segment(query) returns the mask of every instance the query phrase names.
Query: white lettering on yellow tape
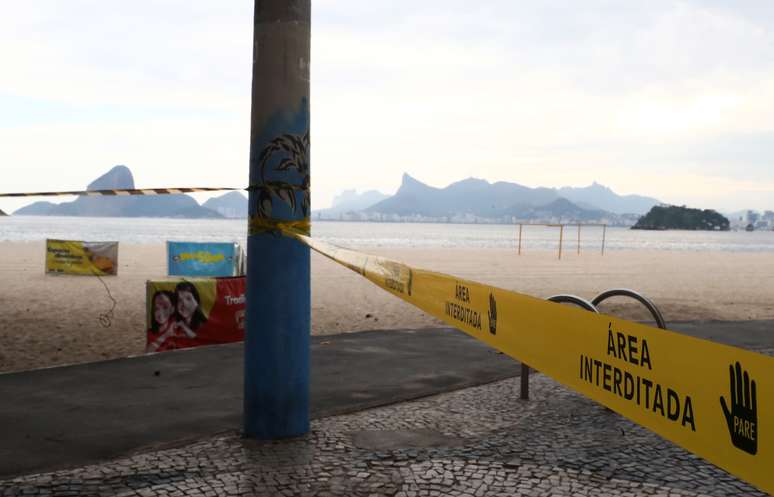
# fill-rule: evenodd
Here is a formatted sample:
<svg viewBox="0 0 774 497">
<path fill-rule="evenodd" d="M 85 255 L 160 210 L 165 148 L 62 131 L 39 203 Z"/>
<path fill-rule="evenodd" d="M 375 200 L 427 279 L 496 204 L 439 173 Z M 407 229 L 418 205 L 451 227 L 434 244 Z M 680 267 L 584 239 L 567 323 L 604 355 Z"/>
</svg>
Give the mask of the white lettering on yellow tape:
<svg viewBox="0 0 774 497">
<path fill-rule="evenodd" d="M 438 318 L 530 366 L 768 492 L 774 491 L 774 358 L 756 353 L 546 301 L 525 295 L 408 266 L 394 261 L 336 247 L 302 235 L 289 234 L 324 255 L 363 275 L 380 287 Z"/>
</svg>

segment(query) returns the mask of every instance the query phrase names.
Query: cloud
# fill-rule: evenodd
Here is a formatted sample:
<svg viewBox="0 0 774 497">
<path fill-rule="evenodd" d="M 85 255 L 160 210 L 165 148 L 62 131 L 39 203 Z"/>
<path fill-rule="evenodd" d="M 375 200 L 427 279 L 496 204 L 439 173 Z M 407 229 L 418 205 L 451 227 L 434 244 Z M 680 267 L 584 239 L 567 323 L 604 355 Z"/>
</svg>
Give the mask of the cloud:
<svg viewBox="0 0 774 497">
<path fill-rule="evenodd" d="M 396 170 L 408 170 L 440 187 L 464 176 L 504 179 L 534 185 L 588 184 L 593 178 L 624 191 L 631 190 L 658 196 L 660 188 L 680 183 L 686 198 L 699 198 L 709 184 L 665 179 L 682 171 L 699 174 L 703 171 L 725 177 L 761 175 L 769 179 L 767 150 L 762 146 L 749 148 L 750 136 L 764 136 L 771 130 L 774 107 L 771 19 L 696 2 L 644 4 L 591 2 L 569 17 L 566 3 L 550 2 L 528 7 L 512 2 L 486 2 L 489 8 L 467 7 L 453 1 L 436 16 L 398 1 L 389 34 L 377 28 L 372 32 L 340 26 L 317 35 L 314 52 L 318 78 L 317 114 L 317 129 L 315 157 L 337 156 L 336 166 L 349 180 L 366 182 L 363 187 L 396 186 Z M 729 190 L 740 186 L 734 181 L 722 183 Z M 630 181 L 655 176 L 662 179 Z"/>
<path fill-rule="evenodd" d="M 596 180 L 624 193 L 641 193 L 663 198 L 717 200 L 722 189 L 726 203 L 752 201 L 746 182 L 774 182 L 770 160 L 774 105 L 774 11 L 769 2 L 672 1 L 634 2 L 537 2 L 437 0 L 378 3 L 347 0 L 313 1 L 312 64 L 312 158 L 314 207 L 323 207 L 343 188 L 395 190 L 405 170 L 439 187 L 468 176 L 546 186 L 581 185 Z M 13 15 L 0 17 L 0 54 L 5 70 L 0 85 L 0 105 L 9 110 L 0 117 L 0 162 L 16 174 L 3 188 L 38 189 L 40 184 L 81 187 L 116 163 L 129 164 L 144 187 L 184 179 L 201 183 L 243 183 L 247 172 L 251 69 L 252 3 L 167 0 L 163 2 L 71 0 L 13 4 Z M 774 197 L 762 190 L 751 207 L 774 205 Z"/>
</svg>

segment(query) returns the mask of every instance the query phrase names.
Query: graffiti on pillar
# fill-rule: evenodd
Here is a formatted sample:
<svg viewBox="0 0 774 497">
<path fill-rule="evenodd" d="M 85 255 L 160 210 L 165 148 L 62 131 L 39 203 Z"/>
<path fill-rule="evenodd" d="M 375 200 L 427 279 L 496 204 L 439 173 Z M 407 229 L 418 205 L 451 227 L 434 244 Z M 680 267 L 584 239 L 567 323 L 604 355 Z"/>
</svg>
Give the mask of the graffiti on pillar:
<svg viewBox="0 0 774 497">
<path fill-rule="evenodd" d="M 261 184 L 254 186 L 258 193 L 257 216 L 264 218 L 272 218 L 273 204 L 274 199 L 278 199 L 288 206 L 295 216 L 299 211 L 305 219 L 309 216 L 310 204 L 309 145 L 309 129 L 301 135 L 285 133 L 271 140 L 261 151 L 258 157 L 258 162 L 261 178 Z M 290 181 L 293 176 L 301 181 Z M 292 170 L 297 174 L 291 175 Z"/>
</svg>

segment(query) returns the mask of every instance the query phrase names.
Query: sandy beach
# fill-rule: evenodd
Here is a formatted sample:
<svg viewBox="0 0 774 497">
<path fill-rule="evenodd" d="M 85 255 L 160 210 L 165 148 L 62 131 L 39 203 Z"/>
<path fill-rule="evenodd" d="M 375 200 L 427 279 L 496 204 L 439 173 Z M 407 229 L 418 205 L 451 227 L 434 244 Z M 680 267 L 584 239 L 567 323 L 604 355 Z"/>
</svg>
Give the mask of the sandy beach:
<svg viewBox="0 0 774 497">
<path fill-rule="evenodd" d="M 532 252 L 519 256 L 511 250 L 435 249 L 363 249 L 370 253 L 386 256 L 420 267 L 486 283 L 543 298 L 560 293 L 572 293 L 588 299 L 609 288 L 622 287 L 638 290 L 658 304 L 667 321 L 692 320 L 737 320 L 774 318 L 774 257 L 769 253 L 636 251 L 611 251 L 602 256 L 598 253 L 567 253 L 560 262 L 554 252 Z M 48 276 L 43 273 L 44 242 L 0 242 L 0 371 L 4 372 L 143 354 L 145 341 L 145 280 L 163 278 L 166 273 L 165 245 L 120 245 L 118 276 L 102 278 L 117 302 L 109 328 L 102 327 L 98 317 L 113 305 L 102 283 L 96 277 Z M 442 323 L 384 292 L 360 276 L 314 253 L 312 260 L 312 334 L 325 335 L 372 329 L 422 328 L 438 326 Z M 647 313 L 637 305 L 613 299 L 600 310 L 631 319 L 647 319 Z"/>
</svg>

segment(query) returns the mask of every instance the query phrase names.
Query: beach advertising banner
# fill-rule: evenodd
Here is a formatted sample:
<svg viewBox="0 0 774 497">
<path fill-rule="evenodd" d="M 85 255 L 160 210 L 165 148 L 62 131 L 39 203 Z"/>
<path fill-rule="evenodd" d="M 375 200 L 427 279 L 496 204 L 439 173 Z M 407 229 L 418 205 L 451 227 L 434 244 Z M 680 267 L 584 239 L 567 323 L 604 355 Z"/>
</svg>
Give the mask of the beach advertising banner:
<svg viewBox="0 0 774 497">
<path fill-rule="evenodd" d="M 300 240 L 318 252 L 350 268 L 392 294 L 547 375 L 690 451 L 768 492 L 774 491 L 774 358 L 750 351 L 567 306 L 468 280 L 415 268 L 392 260 L 344 249 L 301 235 L 285 233 Z"/>
<path fill-rule="evenodd" d="M 157 352 L 201 346 L 235 342 L 244 340 L 245 292 L 246 284 L 245 277 L 184 280 L 146 281 L 147 331 L 146 352 Z"/>
<path fill-rule="evenodd" d="M 92 275 L 101 276 L 117 274 L 118 262 L 118 242 L 90 242 L 46 239 L 46 273 L 59 274 Z"/>
<path fill-rule="evenodd" d="M 179 242 L 167 241 L 168 272 L 169 276 L 192 276 L 219 277 L 238 276 L 245 273 L 240 272 L 242 265 L 242 251 L 240 245 L 236 243 L 215 243 Z"/>
</svg>

